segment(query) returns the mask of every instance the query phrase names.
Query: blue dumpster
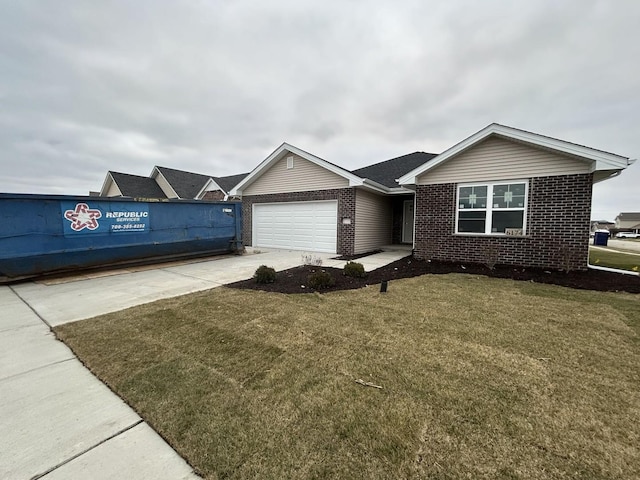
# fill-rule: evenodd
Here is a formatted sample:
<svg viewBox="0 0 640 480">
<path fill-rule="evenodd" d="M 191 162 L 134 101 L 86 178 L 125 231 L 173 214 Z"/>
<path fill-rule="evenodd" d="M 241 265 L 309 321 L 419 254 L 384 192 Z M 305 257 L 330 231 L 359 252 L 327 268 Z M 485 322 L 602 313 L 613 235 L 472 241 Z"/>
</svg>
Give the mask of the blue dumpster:
<svg viewBox="0 0 640 480">
<path fill-rule="evenodd" d="M 0 278 L 12 278 L 165 257 L 190 256 L 237 251 L 241 249 L 241 202 L 181 201 L 139 201 L 134 199 L 22 194 L 0 194 Z"/>
<path fill-rule="evenodd" d="M 594 234 L 594 240 L 593 244 L 599 246 L 607 246 L 608 244 L 609 232 L 599 232 L 597 230 Z"/>
</svg>

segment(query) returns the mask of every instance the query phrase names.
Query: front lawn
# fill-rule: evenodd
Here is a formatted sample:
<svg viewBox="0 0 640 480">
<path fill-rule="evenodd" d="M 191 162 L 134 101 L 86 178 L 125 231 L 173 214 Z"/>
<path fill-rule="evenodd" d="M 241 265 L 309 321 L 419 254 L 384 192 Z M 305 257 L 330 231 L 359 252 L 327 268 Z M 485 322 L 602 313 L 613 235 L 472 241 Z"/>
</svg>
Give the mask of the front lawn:
<svg viewBox="0 0 640 480">
<path fill-rule="evenodd" d="M 326 294 L 294 295 L 222 288 L 149 304 L 93 319 L 57 327 L 55 331 L 89 368 L 121 396 L 206 478 L 265 479 L 348 478 L 525 479 L 548 478 L 640 478 L 640 295 L 603 293 L 469 275 L 428 275 L 391 282 L 385 295 L 375 286 Z"/>
<path fill-rule="evenodd" d="M 612 250 L 589 248 L 589 263 L 593 265 L 640 272 L 640 253 L 636 252 L 629 252 L 629 253 Z"/>
</svg>

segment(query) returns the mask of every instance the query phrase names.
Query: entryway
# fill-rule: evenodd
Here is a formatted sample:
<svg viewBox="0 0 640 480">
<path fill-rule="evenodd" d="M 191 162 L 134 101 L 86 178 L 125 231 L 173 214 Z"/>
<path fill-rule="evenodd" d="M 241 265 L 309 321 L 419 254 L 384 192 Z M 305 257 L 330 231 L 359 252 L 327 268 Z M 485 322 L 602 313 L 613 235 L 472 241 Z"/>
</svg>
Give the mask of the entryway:
<svg viewBox="0 0 640 480">
<path fill-rule="evenodd" d="M 413 244 L 414 228 L 414 199 L 404 200 L 403 205 L 403 215 L 402 238 L 402 242 L 405 243 Z"/>
</svg>

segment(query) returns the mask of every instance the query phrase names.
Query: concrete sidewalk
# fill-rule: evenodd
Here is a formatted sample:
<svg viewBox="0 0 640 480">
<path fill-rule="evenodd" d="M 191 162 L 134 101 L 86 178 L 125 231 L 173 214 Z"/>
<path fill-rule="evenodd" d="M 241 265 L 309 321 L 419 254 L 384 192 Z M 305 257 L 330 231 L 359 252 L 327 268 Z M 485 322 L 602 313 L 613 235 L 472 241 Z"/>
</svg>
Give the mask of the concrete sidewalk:
<svg viewBox="0 0 640 480">
<path fill-rule="evenodd" d="M 113 478 L 142 479 L 199 479 L 187 463 L 127 405 L 84 367 L 67 347 L 53 336 L 50 327 L 166 298 L 212 288 L 251 277 L 258 266 L 265 264 L 279 271 L 302 264 L 302 252 L 274 250 L 257 254 L 221 257 L 188 263 L 163 265 L 73 277 L 55 281 L 25 283 L 10 287 L 0 287 L 0 468 L 1 479 L 108 479 Z M 410 254 L 406 249 L 399 248 L 359 259 L 368 272 Z M 340 268 L 347 262 L 331 259 L 334 255 L 312 254 L 326 266 Z"/>
<path fill-rule="evenodd" d="M 0 321 L 0 479 L 102 479 L 125 478 L 191 479 L 198 478 L 187 463 L 127 405 L 87 370 L 64 344 L 56 340 L 49 328 L 9 287 L 0 287 L 0 303 L 2 310 Z"/>
</svg>

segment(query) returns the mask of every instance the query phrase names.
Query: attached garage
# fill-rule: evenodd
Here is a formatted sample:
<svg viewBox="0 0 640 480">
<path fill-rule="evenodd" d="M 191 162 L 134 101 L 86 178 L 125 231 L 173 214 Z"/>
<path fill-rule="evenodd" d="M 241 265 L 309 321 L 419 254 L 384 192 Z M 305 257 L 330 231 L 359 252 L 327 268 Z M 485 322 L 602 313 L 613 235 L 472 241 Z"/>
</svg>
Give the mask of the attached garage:
<svg viewBox="0 0 640 480">
<path fill-rule="evenodd" d="M 313 201 L 253 204 L 252 216 L 253 246 L 332 253 L 337 253 L 337 240 L 338 208 L 336 199 L 329 201 Z"/>
</svg>

